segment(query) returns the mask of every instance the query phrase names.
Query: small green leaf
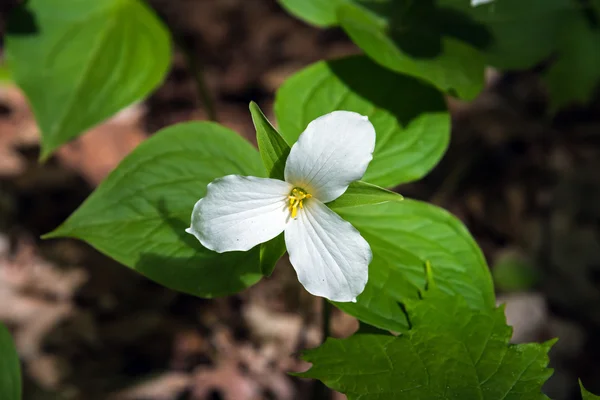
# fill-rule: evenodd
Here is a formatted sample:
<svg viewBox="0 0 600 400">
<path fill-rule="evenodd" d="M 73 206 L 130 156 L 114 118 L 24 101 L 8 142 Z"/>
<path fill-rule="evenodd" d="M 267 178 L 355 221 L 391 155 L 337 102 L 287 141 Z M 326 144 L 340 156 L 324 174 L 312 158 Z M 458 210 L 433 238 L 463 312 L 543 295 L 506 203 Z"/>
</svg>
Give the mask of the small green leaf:
<svg viewBox="0 0 600 400">
<path fill-rule="evenodd" d="M 349 3 L 338 7 L 338 19 L 341 26 L 355 43 L 369 56 L 379 64 L 394 71 L 423 79 L 431 83 L 444 92 L 457 94 L 460 98 L 472 99 L 482 90 L 484 82 L 484 58 L 475 47 L 449 35 L 444 35 L 434 29 L 441 24 L 429 20 L 436 11 L 431 1 L 421 0 L 410 5 L 406 2 L 387 1 L 376 3 L 386 10 L 377 14 L 360 5 Z M 415 13 L 404 15 L 397 8 L 410 10 L 417 9 Z"/>
<path fill-rule="evenodd" d="M 600 396 L 595 395 L 585 389 L 581 380 L 579 380 L 579 384 L 580 386 L 583 399 L 584 400 L 600 400 Z"/>
<path fill-rule="evenodd" d="M 336 9 L 340 5 L 348 2 L 352 0 L 278 0 L 281 5 L 290 13 L 298 18 L 303 20 L 306 22 L 317 26 L 326 27 L 337 25 Z"/>
<path fill-rule="evenodd" d="M 326 205 L 333 210 L 336 210 L 344 208 L 379 204 L 394 201 L 402 201 L 403 197 L 398 193 L 361 181 L 357 181 L 350 184 L 350 185 L 344 194 L 335 200 Z"/>
<path fill-rule="evenodd" d="M 246 141 L 234 132 L 217 124 L 205 122 L 192 122 L 169 127 L 154 135 L 135 149 L 59 228 L 45 237 L 72 237 L 84 240 L 103 253 L 165 286 L 180 291 L 203 297 L 221 296 L 237 292 L 256 283 L 261 277 L 260 246 L 246 252 L 215 253 L 201 246 L 197 239 L 184 231 L 189 226 L 193 206 L 206 192 L 207 185 L 216 178 L 231 174 L 265 176 L 258 152 Z"/>
<path fill-rule="evenodd" d="M 22 387 L 19 357 L 8 329 L 0 323 L 0 399 L 5 400 L 21 400 Z"/>
<path fill-rule="evenodd" d="M 255 128 L 257 133 L 257 141 L 261 156 L 266 170 L 269 177 L 282 180 L 284 179 L 285 164 L 290 151 L 290 147 L 284 139 L 271 124 L 255 102 L 250 102 L 250 110 Z"/>
<path fill-rule="evenodd" d="M 267 242 L 260 245 L 260 259 L 261 273 L 265 276 L 270 276 L 274 269 L 278 260 L 282 257 L 286 250 L 285 242 L 283 232 L 281 234 Z"/>
<path fill-rule="evenodd" d="M 406 302 L 406 306 L 412 326 L 409 331 L 397 337 L 382 335 L 359 334 L 346 339 L 329 339 L 319 348 L 306 351 L 303 358 L 313 364 L 312 368 L 298 376 L 322 380 L 329 387 L 347 395 L 349 400 L 425 400 L 434 399 L 529 400 L 548 399 L 540 390 L 553 371 L 548 368 L 548 352 L 554 341 L 550 341 L 543 344 L 509 344 L 512 330 L 506 323 L 503 308 L 479 310 L 472 310 L 460 296 L 450 295 L 438 290 L 427 291 L 423 300 Z"/>
<path fill-rule="evenodd" d="M 125 107 L 145 97 L 160 84 L 168 70 L 171 54 L 169 33 L 154 13 L 141 0 L 30 0 L 18 7 L 10 17 L 6 39 L 6 56 L 16 82 L 27 95 L 42 133 L 42 159 L 47 158 L 54 149 L 106 119 Z"/>
<path fill-rule="evenodd" d="M 552 106 L 555 110 L 566 105 L 576 102 L 587 103 L 595 92 L 600 82 L 600 27 L 592 25 L 582 12 L 574 15 L 563 16 L 564 25 L 559 38 L 557 59 L 546 74 L 545 79 L 549 89 Z"/>
<path fill-rule="evenodd" d="M 340 216 L 357 228 L 370 245 L 373 255 L 373 260 L 369 267 L 369 279 L 366 287 L 355 303 L 334 303 L 337 307 L 363 321 L 379 328 L 397 332 L 407 331 L 409 325 L 404 312 L 399 304 L 411 299 L 418 299 L 420 293 L 426 285 L 424 269 L 426 262 L 430 262 L 435 279 L 435 286 L 445 292 L 462 296 L 471 308 L 484 311 L 494 306 L 494 291 L 489 269 L 479 248 L 463 224 L 448 212 L 436 206 L 414 200 L 406 199 L 400 202 L 393 202 L 377 205 L 336 210 Z"/>
<path fill-rule="evenodd" d="M 335 110 L 349 110 L 368 116 L 376 129 L 377 141 L 373 159 L 363 180 L 383 187 L 393 187 L 399 184 L 419 179 L 432 169 L 442 157 L 448 145 L 450 128 L 450 119 L 443 96 L 435 89 L 415 79 L 395 73 L 379 66 L 364 56 L 355 56 L 333 61 L 316 63 L 292 76 L 277 92 L 275 110 L 281 133 L 288 143 L 294 143 L 310 122 L 316 118 Z"/>
</svg>

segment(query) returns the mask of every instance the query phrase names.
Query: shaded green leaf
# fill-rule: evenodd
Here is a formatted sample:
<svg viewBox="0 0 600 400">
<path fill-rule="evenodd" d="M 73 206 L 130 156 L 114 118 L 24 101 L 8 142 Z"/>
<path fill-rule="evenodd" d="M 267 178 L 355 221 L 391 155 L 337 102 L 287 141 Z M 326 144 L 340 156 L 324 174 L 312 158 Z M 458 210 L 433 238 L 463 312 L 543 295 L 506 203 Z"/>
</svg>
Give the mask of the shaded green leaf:
<svg viewBox="0 0 600 400">
<path fill-rule="evenodd" d="M 450 118 L 442 95 L 434 89 L 414 79 L 394 73 L 379 66 L 363 56 L 355 56 L 333 61 L 316 63 L 292 76 L 277 92 L 275 110 L 281 133 L 288 143 L 294 143 L 300 134 L 313 119 L 335 110 L 349 110 L 368 116 L 376 129 L 377 139 L 374 157 L 363 179 L 370 183 L 385 187 L 391 187 L 419 179 L 434 167 L 443 155 L 449 142 Z"/>
<path fill-rule="evenodd" d="M 574 102 L 587 103 L 591 98 L 600 83 L 600 27 L 591 25 L 583 13 L 580 13 L 563 17 L 564 25 L 559 38 L 557 59 L 547 72 L 544 78 L 548 86 L 553 108 L 556 109 Z"/>
<path fill-rule="evenodd" d="M 522 400 L 547 399 L 541 392 L 541 386 L 553 372 L 548 367 L 548 352 L 554 341 L 541 344 L 509 345 L 512 330 L 506 323 L 503 309 L 472 310 L 460 296 L 450 295 L 438 290 L 426 292 L 424 300 L 407 302 L 406 307 L 413 327 L 407 332 L 397 337 L 381 335 L 358 334 L 346 339 L 329 339 L 319 348 L 305 352 L 304 359 L 312 363 L 312 368 L 299 376 L 321 380 L 328 386 L 347 395 L 349 399 L 380 400 L 478 399 L 487 400 L 518 399 Z"/>
<path fill-rule="evenodd" d="M 263 163 L 269 177 L 282 180 L 284 179 L 285 164 L 290 151 L 290 147 L 284 139 L 268 120 L 255 102 L 250 102 L 250 109 L 257 136 L 257 141 Z"/>
<path fill-rule="evenodd" d="M 202 247 L 196 238 L 184 231 L 189 225 L 193 206 L 206 192 L 206 185 L 216 178 L 231 174 L 265 176 L 258 152 L 246 141 L 234 132 L 217 124 L 205 122 L 194 122 L 172 126 L 156 134 L 136 148 L 62 225 L 46 237 L 72 237 L 84 240 L 105 254 L 167 287 L 202 297 L 212 297 L 234 293 L 254 284 L 261 278 L 260 255 L 259 246 L 247 252 L 231 252 L 219 254 Z"/>
<path fill-rule="evenodd" d="M 111 116 L 120 110 L 148 95 L 163 79 L 169 67 L 171 54 L 169 33 L 153 12 L 141 0 L 30 0 L 17 8 L 10 17 L 6 43 L 6 56 L 16 82 L 26 94 L 42 132 L 42 158 L 46 158 L 57 147 Z"/>
<path fill-rule="evenodd" d="M 600 400 L 600 396 L 595 395 L 585 389 L 580 379 L 579 383 L 582 395 L 583 400 Z"/>
<path fill-rule="evenodd" d="M 482 90 L 484 81 L 484 59 L 477 49 L 461 40 L 443 32 L 444 25 L 436 19 L 431 19 L 437 12 L 431 1 L 427 2 L 421 1 L 417 2 L 408 1 L 386 1 L 380 3 L 390 7 L 382 7 L 385 11 L 377 13 L 368 10 L 362 6 L 350 3 L 338 7 L 338 19 L 341 26 L 355 43 L 379 64 L 394 71 L 423 79 L 431 83 L 444 92 L 453 93 L 464 99 L 472 99 Z M 408 12 L 404 14 L 397 8 L 418 9 L 415 13 Z M 432 4 L 429 8 L 420 9 L 426 3 Z"/>
<path fill-rule="evenodd" d="M 0 325 L 0 399 L 7 400 L 21 400 L 22 387 L 19 356 L 18 355 L 9 331 L 1 322 Z"/>
<path fill-rule="evenodd" d="M 477 22 L 488 28 L 493 39 L 484 51 L 487 62 L 497 67 L 505 69 L 517 69 L 530 68 L 547 57 L 555 50 L 557 37 L 565 17 L 576 10 L 577 6 L 576 2 L 569 0 L 495 0 L 480 4 L 474 7 L 471 0 L 438 0 L 438 6 L 460 10 Z"/>
<path fill-rule="evenodd" d="M 463 224 L 448 212 L 436 206 L 406 198 L 403 202 L 392 202 L 379 205 L 335 210 L 346 220 L 359 230 L 370 245 L 373 252 L 373 260 L 369 267 L 369 279 L 366 287 L 355 303 L 335 303 L 337 307 L 363 321 L 379 328 L 399 332 L 406 331 L 409 325 L 399 303 L 419 298 L 419 292 L 426 286 L 424 270 L 425 262 L 431 262 L 436 287 L 447 293 L 463 296 L 471 308 L 481 310 L 490 309 L 494 304 L 494 291 L 489 269 L 479 248 Z"/>
<path fill-rule="evenodd" d="M 350 184 L 348 188 L 344 194 L 335 200 L 327 204 L 328 207 L 334 210 L 350 207 L 379 204 L 394 201 L 402 201 L 403 197 L 398 193 L 361 181 L 357 181 Z"/>
</svg>

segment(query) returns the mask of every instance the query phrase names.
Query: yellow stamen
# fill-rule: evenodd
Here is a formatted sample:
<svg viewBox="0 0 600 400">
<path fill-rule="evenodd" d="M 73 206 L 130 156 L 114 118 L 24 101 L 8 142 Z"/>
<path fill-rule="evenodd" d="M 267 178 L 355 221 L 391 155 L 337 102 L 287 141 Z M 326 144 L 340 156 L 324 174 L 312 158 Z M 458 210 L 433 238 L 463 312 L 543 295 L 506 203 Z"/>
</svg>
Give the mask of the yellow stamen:
<svg viewBox="0 0 600 400">
<path fill-rule="evenodd" d="M 299 188 L 294 188 L 288 197 L 289 199 L 289 205 L 288 207 L 292 218 L 296 218 L 298 210 L 298 208 L 303 209 L 303 202 L 305 199 L 309 199 L 313 196 L 308 193 L 303 189 Z"/>
</svg>

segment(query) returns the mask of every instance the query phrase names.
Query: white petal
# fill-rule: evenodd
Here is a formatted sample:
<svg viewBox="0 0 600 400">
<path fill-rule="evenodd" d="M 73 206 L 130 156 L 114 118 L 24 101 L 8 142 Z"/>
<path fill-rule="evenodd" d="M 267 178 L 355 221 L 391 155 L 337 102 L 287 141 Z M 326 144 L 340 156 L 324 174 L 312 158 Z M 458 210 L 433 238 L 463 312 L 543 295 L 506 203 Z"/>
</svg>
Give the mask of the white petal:
<svg viewBox="0 0 600 400">
<path fill-rule="evenodd" d="M 351 182 L 361 179 L 372 159 L 376 139 L 375 130 L 368 118 L 357 113 L 346 111 L 334 111 L 312 121 L 293 146 L 285 166 L 285 180 L 296 186 L 304 189 L 324 203 L 330 202 L 343 194 Z"/>
<path fill-rule="evenodd" d="M 280 180 L 234 175 L 229 175 L 215 180 L 208 185 L 206 196 L 198 201 L 195 205 L 192 214 L 191 227 L 185 231 L 192 234 L 208 249 L 219 252 L 236 251 L 246 251 L 279 235 L 284 229 L 289 219 L 290 214 L 287 208 L 287 198 L 293 186 Z"/>
<path fill-rule="evenodd" d="M 297 218 L 290 221 L 285 230 L 285 240 L 290 262 L 296 271 L 300 282 L 311 294 L 340 302 L 356 301 L 356 297 L 363 291 L 368 279 L 368 266 L 372 259 L 372 253 L 369 245 L 356 229 L 348 222 L 344 220 L 320 201 L 315 199 L 310 199 L 304 202 L 304 209 L 299 211 Z"/>
</svg>

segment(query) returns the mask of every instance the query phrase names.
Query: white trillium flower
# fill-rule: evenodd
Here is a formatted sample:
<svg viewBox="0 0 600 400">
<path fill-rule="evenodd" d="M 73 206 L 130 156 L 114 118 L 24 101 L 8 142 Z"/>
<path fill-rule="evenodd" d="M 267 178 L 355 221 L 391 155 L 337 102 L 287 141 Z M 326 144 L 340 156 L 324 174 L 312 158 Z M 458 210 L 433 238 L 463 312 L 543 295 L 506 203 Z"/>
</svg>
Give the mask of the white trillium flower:
<svg viewBox="0 0 600 400">
<path fill-rule="evenodd" d="M 311 294 L 340 302 L 356 301 L 356 297 L 363 291 L 368 279 L 368 266 L 373 258 L 370 246 L 354 227 L 325 205 L 339 197 L 347 190 L 349 184 L 362 178 L 372 157 L 375 145 L 375 129 L 366 116 L 347 111 L 336 111 L 320 117 L 311 122 L 292 147 L 285 166 L 285 181 L 251 176 L 229 175 L 215 180 L 208 185 L 206 196 L 195 203 L 190 226 L 186 231 L 196 237 L 204 247 L 217 252 L 246 251 L 277 236 L 283 231 L 290 261 L 303 285 Z"/>
</svg>

